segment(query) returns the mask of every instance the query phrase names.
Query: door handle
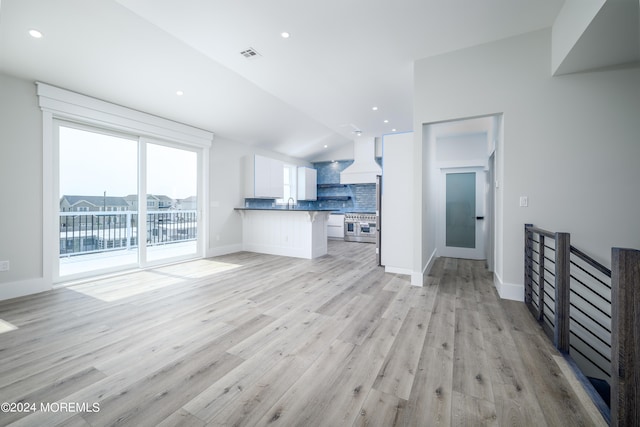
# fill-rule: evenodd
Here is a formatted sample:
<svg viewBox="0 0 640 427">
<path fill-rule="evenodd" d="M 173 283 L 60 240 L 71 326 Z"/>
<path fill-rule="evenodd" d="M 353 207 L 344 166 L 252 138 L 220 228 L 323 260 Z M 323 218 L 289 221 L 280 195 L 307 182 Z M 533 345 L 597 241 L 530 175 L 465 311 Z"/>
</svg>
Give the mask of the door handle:
<svg viewBox="0 0 640 427">
<path fill-rule="evenodd" d="M 478 220 L 484 220 L 484 216 L 476 216 L 475 219 Z"/>
</svg>

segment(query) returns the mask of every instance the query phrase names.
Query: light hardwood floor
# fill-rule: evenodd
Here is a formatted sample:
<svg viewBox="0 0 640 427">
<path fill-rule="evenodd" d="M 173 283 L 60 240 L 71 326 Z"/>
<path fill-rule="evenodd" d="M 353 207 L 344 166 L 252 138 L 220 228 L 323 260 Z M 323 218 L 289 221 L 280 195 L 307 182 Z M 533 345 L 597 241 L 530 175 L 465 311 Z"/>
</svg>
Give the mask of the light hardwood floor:
<svg viewBox="0 0 640 427">
<path fill-rule="evenodd" d="M 330 241 L 329 254 L 314 261 L 248 253 L 239 253 L 110 278 L 0 303 L 0 318 L 18 328 L 0 335 L 0 402 L 52 403 L 48 412 L 24 413 L 0 413 L 0 425 L 57 426 L 254 426 L 470 426 L 474 425 L 527 426 L 605 425 L 582 395 L 575 393 L 561 360 L 521 303 L 498 300 L 490 275 L 479 261 L 438 259 L 423 288 L 410 286 L 407 276 L 388 274 L 375 265 L 373 245 Z M 58 403 L 98 405 L 99 411 L 62 410 Z"/>
</svg>

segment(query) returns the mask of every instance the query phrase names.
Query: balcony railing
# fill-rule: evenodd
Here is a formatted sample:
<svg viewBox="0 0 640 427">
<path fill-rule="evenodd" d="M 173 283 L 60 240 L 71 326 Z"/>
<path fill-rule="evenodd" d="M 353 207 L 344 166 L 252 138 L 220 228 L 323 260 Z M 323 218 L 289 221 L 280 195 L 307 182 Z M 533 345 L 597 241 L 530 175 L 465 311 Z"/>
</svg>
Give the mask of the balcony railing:
<svg viewBox="0 0 640 427">
<path fill-rule="evenodd" d="M 63 212 L 59 213 L 60 223 L 60 256 L 65 257 L 119 250 L 125 250 L 136 248 L 139 244 L 138 221 L 138 211 L 115 211 L 113 212 Z M 146 246 L 155 246 L 196 240 L 198 232 L 197 227 L 197 210 L 178 210 L 176 211 L 148 211 L 146 217 Z"/>
</svg>

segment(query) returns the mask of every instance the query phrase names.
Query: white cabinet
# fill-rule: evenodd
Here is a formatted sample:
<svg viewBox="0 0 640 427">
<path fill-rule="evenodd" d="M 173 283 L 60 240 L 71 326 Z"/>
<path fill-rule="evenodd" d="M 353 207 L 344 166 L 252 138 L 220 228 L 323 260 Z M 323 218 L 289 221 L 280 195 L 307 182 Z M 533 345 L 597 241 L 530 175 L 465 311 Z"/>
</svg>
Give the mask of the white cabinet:
<svg viewBox="0 0 640 427">
<path fill-rule="evenodd" d="M 330 214 L 327 224 L 327 234 L 328 238 L 336 239 L 340 239 L 340 240 L 344 239 L 344 214 Z"/>
<path fill-rule="evenodd" d="M 297 182 L 297 200 L 317 200 L 317 170 L 312 168 L 304 167 L 297 167 L 297 174 L 298 175 Z"/>
<path fill-rule="evenodd" d="M 245 194 L 245 198 L 262 198 L 275 199 L 284 197 L 284 164 L 282 161 L 258 155 L 254 155 L 246 157 L 246 171 Z"/>
</svg>

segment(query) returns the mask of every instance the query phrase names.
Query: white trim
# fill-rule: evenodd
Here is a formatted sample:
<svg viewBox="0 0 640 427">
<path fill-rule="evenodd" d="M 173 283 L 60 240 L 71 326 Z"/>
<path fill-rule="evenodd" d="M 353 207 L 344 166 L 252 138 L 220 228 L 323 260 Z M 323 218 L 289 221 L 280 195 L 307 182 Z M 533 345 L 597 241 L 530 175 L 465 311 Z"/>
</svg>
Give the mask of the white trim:
<svg viewBox="0 0 640 427">
<path fill-rule="evenodd" d="M 43 278 L 35 278 L 33 279 L 29 279 L 6 283 L 2 283 L 0 287 L 0 300 L 5 300 L 48 291 L 53 289 L 52 285 Z"/>
<path fill-rule="evenodd" d="M 413 274 L 413 272 L 410 268 L 406 268 L 389 266 L 385 266 L 385 273 L 411 275 Z"/>
<path fill-rule="evenodd" d="M 37 94 L 39 98 L 39 105 L 42 110 L 51 112 L 55 117 L 82 121 L 80 122 L 118 130 L 137 135 L 168 140 L 199 147 L 210 147 L 212 143 L 213 133 L 149 114 L 56 87 L 37 82 Z"/>
<path fill-rule="evenodd" d="M 524 303 L 524 285 L 522 284 L 504 283 L 501 277 L 496 273 L 494 273 L 494 285 L 499 295 L 502 299 L 519 301 Z"/>
<path fill-rule="evenodd" d="M 233 244 L 235 245 L 230 245 L 218 247 L 210 248 L 207 251 L 206 256 L 207 258 L 225 255 L 233 253 L 242 252 L 242 244 Z"/>
<path fill-rule="evenodd" d="M 437 249 L 434 249 L 428 261 L 423 270 L 423 276 L 427 276 L 430 272 L 435 262 L 438 257 L 437 253 Z"/>
<path fill-rule="evenodd" d="M 201 191 L 198 208 L 201 230 L 197 258 L 201 257 L 209 243 L 208 228 L 209 213 L 208 204 L 209 152 L 214 134 L 200 129 L 66 90 L 42 83 L 36 82 L 38 101 L 43 114 L 43 244 L 42 248 L 43 270 L 43 282 L 52 284 L 54 280 L 59 280 L 58 251 L 59 243 L 55 225 L 59 203 L 57 199 L 58 177 L 55 172 L 59 162 L 56 136 L 54 131 L 57 119 L 77 123 L 81 126 L 95 126 L 106 131 L 122 132 L 138 140 L 139 147 L 143 147 L 146 139 L 175 143 L 196 150 L 200 158 L 201 173 L 198 178 Z M 38 287 L 34 292 L 40 292 L 51 288 Z M 147 212 L 144 205 L 138 212 Z M 139 168 L 140 173 L 144 173 L 143 169 Z"/>
<path fill-rule="evenodd" d="M 42 111 L 43 125 L 43 162 L 42 166 L 43 170 L 42 182 L 43 194 L 42 230 L 43 234 L 42 251 L 42 268 L 43 280 L 47 280 L 49 283 L 53 283 L 53 277 L 57 277 L 59 266 L 57 258 L 59 256 L 57 248 L 59 244 L 59 238 L 58 229 L 54 224 L 54 213 L 59 207 L 59 201 L 56 207 L 56 198 L 54 189 L 58 187 L 58 174 L 54 172 L 54 164 L 57 164 L 57 149 L 54 149 L 58 142 L 54 140 L 54 120 L 52 112 Z"/>
<path fill-rule="evenodd" d="M 150 143 L 146 137 L 139 137 L 138 142 L 138 184 L 137 188 L 138 194 L 138 204 L 137 208 L 138 214 L 138 266 L 144 269 L 150 265 L 147 258 L 147 245 L 141 243 L 141 239 L 145 239 L 148 234 L 147 221 L 141 221 L 140 218 L 147 218 L 148 203 L 147 180 L 147 143 Z"/>
<path fill-rule="evenodd" d="M 209 234 L 210 224 L 210 189 L 209 185 L 210 173 L 209 167 L 210 151 L 210 147 L 202 147 L 198 157 L 199 162 L 198 191 L 198 228 L 199 232 L 198 241 L 199 245 L 198 250 L 198 254 L 205 255 L 210 244 L 210 238 Z"/>
<path fill-rule="evenodd" d="M 410 276 L 411 280 L 411 285 L 420 287 L 424 286 L 424 277 L 428 275 L 437 257 L 437 250 L 434 250 L 427 263 L 421 272 L 415 272 L 408 268 L 404 268 L 388 266 L 385 266 L 385 273 L 400 274 L 406 275 Z"/>
<path fill-rule="evenodd" d="M 487 171 L 488 167 L 488 159 L 471 159 L 469 160 L 441 161 L 437 163 L 436 167 L 440 169 L 447 169 L 470 168 L 481 168 Z"/>
<path fill-rule="evenodd" d="M 414 286 L 423 287 L 424 285 L 424 277 L 422 273 L 415 273 L 415 272 L 411 274 L 411 285 Z"/>
</svg>

